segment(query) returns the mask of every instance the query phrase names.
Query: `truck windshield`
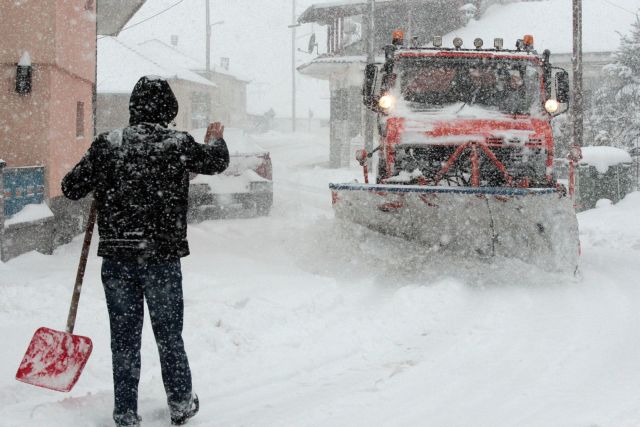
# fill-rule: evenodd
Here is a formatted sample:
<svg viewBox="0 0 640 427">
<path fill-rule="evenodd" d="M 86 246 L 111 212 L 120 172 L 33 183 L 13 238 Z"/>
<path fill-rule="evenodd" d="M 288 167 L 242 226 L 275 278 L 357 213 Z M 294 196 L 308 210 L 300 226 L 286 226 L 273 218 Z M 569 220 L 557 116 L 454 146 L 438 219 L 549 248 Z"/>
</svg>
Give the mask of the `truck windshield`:
<svg viewBox="0 0 640 427">
<path fill-rule="evenodd" d="M 531 114 L 539 111 L 540 97 L 540 79 L 538 69 L 533 65 L 524 61 L 475 59 L 430 59 L 402 58 L 397 64 L 400 87 L 403 99 L 415 110 L 433 110 L 449 104 L 464 103 L 468 105 L 476 105 L 509 114 Z"/>
</svg>

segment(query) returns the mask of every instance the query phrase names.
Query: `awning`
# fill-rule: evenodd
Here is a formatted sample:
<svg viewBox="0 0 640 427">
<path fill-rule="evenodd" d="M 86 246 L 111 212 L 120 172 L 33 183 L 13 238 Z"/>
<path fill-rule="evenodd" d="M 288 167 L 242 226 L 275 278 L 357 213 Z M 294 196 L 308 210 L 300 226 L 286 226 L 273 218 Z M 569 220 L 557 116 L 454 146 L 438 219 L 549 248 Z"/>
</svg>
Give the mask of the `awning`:
<svg viewBox="0 0 640 427">
<path fill-rule="evenodd" d="M 302 65 L 297 68 L 298 72 L 304 75 L 318 79 L 327 80 L 338 77 L 349 80 L 356 85 L 361 85 L 363 77 L 363 71 L 367 62 L 366 56 L 329 56 L 319 57 L 308 63 Z M 376 63 L 384 63 L 384 57 L 376 57 Z"/>
<path fill-rule="evenodd" d="M 97 0 L 97 35 L 117 36 L 126 24 L 140 8 L 144 4 L 146 0 Z"/>
</svg>

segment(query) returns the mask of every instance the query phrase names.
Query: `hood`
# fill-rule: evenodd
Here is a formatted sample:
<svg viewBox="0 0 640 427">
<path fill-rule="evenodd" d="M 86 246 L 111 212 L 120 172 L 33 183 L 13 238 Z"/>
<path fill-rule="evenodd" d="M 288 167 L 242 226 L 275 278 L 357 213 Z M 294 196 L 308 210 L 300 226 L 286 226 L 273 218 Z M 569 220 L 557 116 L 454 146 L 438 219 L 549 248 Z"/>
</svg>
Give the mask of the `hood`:
<svg viewBox="0 0 640 427">
<path fill-rule="evenodd" d="M 475 106 L 465 107 L 461 104 L 457 104 L 439 111 L 423 112 L 412 112 L 402 111 L 399 115 L 388 118 L 388 125 L 392 130 L 396 130 L 400 138 L 398 142 L 402 144 L 453 144 L 471 141 L 497 143 L 514 143 L 541 142 L 549 137 L 550 126 L 547 120 L 541 116 L 517 115 L 511 115 Z"/>
<path fill-rule="evenodd" d="M 510 143 L 523 144 L 529 142 L 539 143 L 550 137 L 550 125 L 544 120 L 533 118 L 499 119 L 477 119 L 431 120 L 425 119 L 421 120 L 397 118 L 391 118 L 388 123 L 390 128 L 397 132 L 399 138 L 398 142 L 402 144 L 416 145 L 427 144 L 451 144 L 462 143 L 470 141 L 496 143 Z"/>
<path fill-rule="evenodd" d="M 130 117 L 129 124 L 134 125 L 145 122 L 150 123 L 159 124 L 166 127 L 177 115 L 178 111 L 178 102 L 167 81 L 163 78 L 151 76 L 143 76 L 136 84 L 130 97 L 129 106 Z"/>
</svg>

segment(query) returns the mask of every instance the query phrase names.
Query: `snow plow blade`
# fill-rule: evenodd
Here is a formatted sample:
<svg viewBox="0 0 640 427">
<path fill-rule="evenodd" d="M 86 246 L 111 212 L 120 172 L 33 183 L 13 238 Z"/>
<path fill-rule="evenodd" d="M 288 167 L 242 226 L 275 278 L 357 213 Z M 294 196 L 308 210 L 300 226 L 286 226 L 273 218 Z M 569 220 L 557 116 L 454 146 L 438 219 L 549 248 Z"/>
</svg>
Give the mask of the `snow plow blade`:
<svg viewBox="0 0 640 427">
<path fill-rule="evenodd" d="M 382 233 L 422 242 L 428 247 L 464 257 L 473 256 L 483 258 L 501 257 L 516 258 L 549 271 L 575 271 L 578 261 L 579 247 L 577 219 L 571 200 L 552 188 L 536 188 L 530 189 L 503 187 L 442 187 L 378 184 L 355 184 L 330 184 L 336 217 L 362 225 Z"/>
</svg>

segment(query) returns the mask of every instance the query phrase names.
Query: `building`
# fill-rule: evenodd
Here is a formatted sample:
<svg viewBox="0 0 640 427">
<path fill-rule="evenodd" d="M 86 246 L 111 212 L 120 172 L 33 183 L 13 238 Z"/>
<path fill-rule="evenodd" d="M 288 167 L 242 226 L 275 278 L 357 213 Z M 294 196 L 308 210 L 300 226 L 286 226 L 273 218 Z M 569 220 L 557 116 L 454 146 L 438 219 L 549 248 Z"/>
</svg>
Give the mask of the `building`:
<svg viewBox="0 0 640 427">
<path fill-rule="evenodd" d="M 188 70 L 197 74 L 214 83 L 217 87 L 216 96 L 207 100 L 209 104 L 208 115 L 203 119 L 204 122 L 190 128 L 205 127 L 210 121 L 220 121 L 226 123 L 228 127 L 235 127 L 244 128 L 247 121 L 247 85 L 251 82 L 246 78 L 230 71 L 230 58 L 221 58 L 218 66 L 212 66 L 208 72 L 204 63 L 187 55 L 179 49 L 179 38 L 175 34 L 172 38 L 172 46 L 156 39 L 149 40 L 139 44 L 138 49 L 148 56 L 159 62 L 163 58 L 170 58 Z"/>
<path fill-rule="evenodd" d="M 60 182 L 65 173 L 86 151 L 93 136 L 92 99 L 95 70 L 95 51 L 96 29 L 94 4 L 81 0 L 64 2 L 31 0 L 26 2 L 1 2 L 2 25 L 0 29 L 0 76 L 0 114 L 3 124 L 0 128 L 0 152 L 8 167 L 20 167 L 36 165 L 45 166 L 46 172 L 45 199 L 51 200 L 61 196 Z M 30 89 L 20 93 L 16 92 L 17 63 L 21 60 L 30 67 L 31 78 Z"/>
<path fill-rule="evenodd" d="M 346 166 L 352 157 L 351 143 L 355 142 L 362 146 L 363 142 L 365 115 L 361 92 L 364 68 L 367 60 L 366 43 L 370 33 L 367 22 L 368 1 L 346 1 L 312 5 L 301 14 L 298 23 L 315 23 L 326 27 L 326 45 L 317 47 L 321 54 L 310 62 L 296 68 L 301 74 L 328 81 L 330 86 L 330 167 Z M 462 25 L 466 20 L 465 0 L 376 0 L 373 35 L 376 52 L 376 62 L 383 62 L 382 54 L 384 46 L 390 43 L 392 31 L 399 29 L 405 30 L 405 39 L 430 40 L 433 36 L 445 34 Z"/>
<path fill-rule="evenodd" d="M 3 191 L 0 213 L 0 253 L 3 260 L 28 250 L 36 249 L 48 252 L 58 243 L 68 240 L 82 228 L 85 205 L 66 200 L 61 194 L 60 183 L 64 175 L 81 157 L 89 146 L 94 134 L 93 113 L 96 64 L 96 33 L 103 32 L 109 34 L 116 34 L 144 2 L 139 0 L 124 2 L 113 0 L 22 0 L 0 2 L 0 14 L 2 21 L 0 28 L 0 157 L 7 163 L 0 178 L 0 187 Z M 39 212 L 35 219 L 28 215 L 29 220 L 19 221 L 17 217 L 26 205 L 38 205 Z"/>
<path fill-rule="evenodd" d="M 178 100 L 180 108 L 175 121 L 177 129 L 187 130 L 197 127 L 202 127 L 206 118 L 207 100 L 217 97 L 217 86 L 203 77 L 182 67 L 174 57 L 165 57 L 154 60 L 143 54 L 139 48 L 126 45 L 114 37 L 102 37 L 98 42 L 97 125 L 98 133 L 127 126 L 129 121 L 129 98 L 136 83 L 142 75 L 155 75 L 167 79 Z"/>
<path fill-rule="evenodd" d="M 198 61 L 182 53 L 175 47 L 156 39 L 133 45 L 112 37 L 105 37 L 98 40 L 98 77 L 97 90 L 98 94 L 97 125 L 98 133 L 127 125 L 129 118 L 128 102 L 132 89 L 139 78 L 144 75 L 156 75 L 167 79 L 178 100 L 179 110 L 175 123 L 177 129 L 188 131 L 193 129 L 206 127 L 210 122 L 216 120 L 224 122 L 227 126 L 242 127 L 246 124 L 246 88 L 247 82 L 222 69 L 213 70 L 208 73 Z"/>
</svg>

